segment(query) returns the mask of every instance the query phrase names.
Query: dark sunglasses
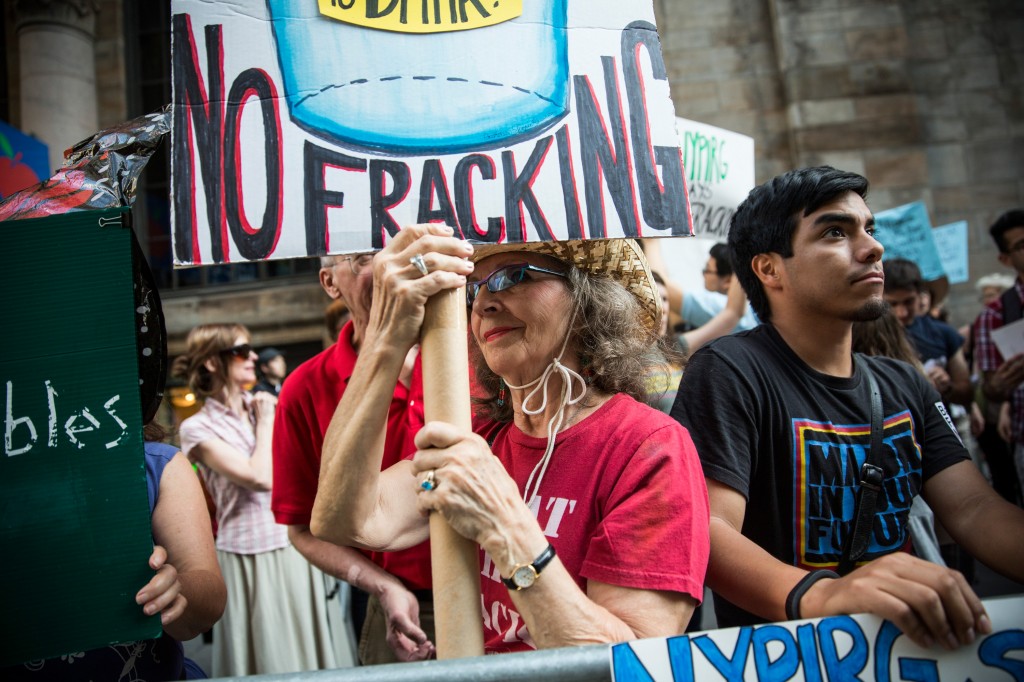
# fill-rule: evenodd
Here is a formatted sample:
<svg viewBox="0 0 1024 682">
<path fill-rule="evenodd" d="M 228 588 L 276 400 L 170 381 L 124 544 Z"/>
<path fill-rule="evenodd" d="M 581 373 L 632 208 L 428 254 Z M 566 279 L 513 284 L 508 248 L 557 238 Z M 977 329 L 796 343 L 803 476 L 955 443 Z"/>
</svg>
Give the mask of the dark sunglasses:
<svg viewBox="0 0 1024 682">
<path fill-rule="evenodd" d="M 536 272 L 566 278 L 567 274 L 523 263 L 505 265 L 495 270 L 483 280 L 467 282 L 466 288 L 467 304 L 471 308 L 481 288 L 485 284 L 489 293 L 495 293 L 509 289 L 521 283 L 531 279 L 527 272 Z"/>
<path fill-rule="evenodd" d="M 239 344 L 241 345 L 234 346 L 220 352 L 223 354 L 229 354 L 240 359 L 247 359 L 252 352 L 252 346 L 249 344 Z"/>
</svg>

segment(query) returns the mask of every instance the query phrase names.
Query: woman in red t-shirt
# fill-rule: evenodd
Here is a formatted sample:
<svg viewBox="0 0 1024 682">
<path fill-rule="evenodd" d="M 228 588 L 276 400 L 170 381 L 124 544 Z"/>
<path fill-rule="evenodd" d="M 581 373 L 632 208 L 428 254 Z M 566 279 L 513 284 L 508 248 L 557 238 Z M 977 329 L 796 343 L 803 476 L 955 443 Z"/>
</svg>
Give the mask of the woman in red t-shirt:
<svg viewBox="0 0 1024 682">
<path fill-rule="evenodd" d="M 493 653 L 681 634 L 701 597 L 709 547 L 707 494 L 699 462 L 688 433 L 674 420 L 644 404 L 646 379 L 657 366 L 669 371 L 658 335 L 659 302 L 643 252 L 633 240 L 601 240 L 480 246 L 476 251 L 442 225 L 405 227 L 374 260 L 374 302 L 356 368 L 326 436 L 319 487 L 312 519 L 313 534 L 334 542 L 383 549 L 408 547 L 428 537 L 427 511 L 438 511 L 457 532 L 481 545 L 481 599 L 486 651 Z M 418 433 L 416 457 L 380 471 L 387 412 L 410 350 L 418 342 L 426 302 L 433 294 L 466 285 L 480 408 L 471 433 L 445 423 L 429 423 Z"/>
</svg>

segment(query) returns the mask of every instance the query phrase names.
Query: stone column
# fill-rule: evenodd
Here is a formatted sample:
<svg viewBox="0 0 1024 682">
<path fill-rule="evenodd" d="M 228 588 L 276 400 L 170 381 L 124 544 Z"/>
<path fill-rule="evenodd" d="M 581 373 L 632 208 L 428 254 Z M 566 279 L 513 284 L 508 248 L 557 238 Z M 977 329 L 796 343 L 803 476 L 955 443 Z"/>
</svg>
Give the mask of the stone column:
<svg viewBox="0 0 1024 682">
<path fill-rule="evenodd" d="M 15 5 L 16 27 L 19 43 L 21 124 L 24 131 L 33 134 L 49 146 L 49 160 L 51 171 L 62 164 L 64 150 L 98 131 L 98 118 L 95 61 L 95 37 L 98 6 L 94 0 L 17 0 Z"/>
</svg>

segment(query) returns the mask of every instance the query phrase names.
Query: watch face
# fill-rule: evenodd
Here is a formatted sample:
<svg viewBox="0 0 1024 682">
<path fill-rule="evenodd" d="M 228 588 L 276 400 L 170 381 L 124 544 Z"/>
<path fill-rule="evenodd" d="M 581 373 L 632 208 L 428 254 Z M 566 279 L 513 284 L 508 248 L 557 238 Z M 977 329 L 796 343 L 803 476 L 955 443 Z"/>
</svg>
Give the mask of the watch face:
<svg viewBox="0 0 1024 682">
<path fill-rule="evenodd" d="M 511 577 L 512 581 L 521 589 L 528 588 L 535 582 L 537 575 L 532 566 L 527 565 L 517 568 Z"/>
</svg>

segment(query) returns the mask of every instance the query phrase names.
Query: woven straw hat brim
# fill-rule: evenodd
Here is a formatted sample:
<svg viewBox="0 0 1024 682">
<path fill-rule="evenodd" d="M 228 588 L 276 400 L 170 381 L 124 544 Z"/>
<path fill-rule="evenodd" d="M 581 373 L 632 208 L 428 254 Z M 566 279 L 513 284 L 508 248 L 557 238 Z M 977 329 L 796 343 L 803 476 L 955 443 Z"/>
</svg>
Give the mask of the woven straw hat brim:
<svg viewBox="0 0 1024 682">
<path fill-rule="evenodd" d="M 638 299 L 642 307 L 642 323 L 651 331 L 658 331 L 661 312 L 661 302 L 646 257 L 638 243 L 632 239 L 619 238 L 615 239 L 604 239 L 492 244 L 475 244 L 476 249 L 472 259 L 474 263 L 493 255 L 510 252 L 529 252 L 550 256 L 591 274 L 607 276 L 620 283 Z"/>
</svg>

